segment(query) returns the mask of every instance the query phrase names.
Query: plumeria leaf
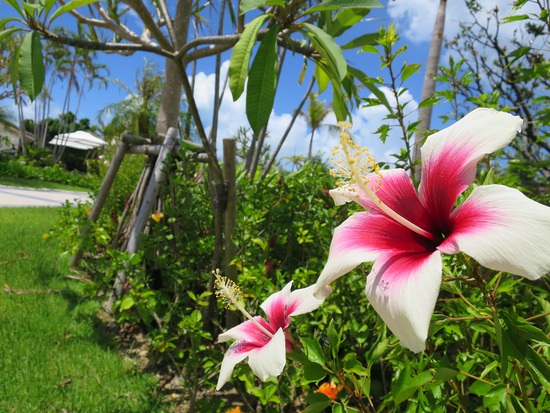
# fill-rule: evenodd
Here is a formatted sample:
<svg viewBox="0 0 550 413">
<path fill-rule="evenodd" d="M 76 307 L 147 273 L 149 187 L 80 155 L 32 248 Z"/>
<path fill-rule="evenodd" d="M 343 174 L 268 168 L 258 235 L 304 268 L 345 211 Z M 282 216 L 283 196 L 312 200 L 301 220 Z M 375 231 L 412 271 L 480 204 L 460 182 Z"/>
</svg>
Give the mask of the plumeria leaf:
<svg viewBox="0 0 550 413">
<path fill-rule="evenodd" d="M 330 75 L 331 75 L 337 78 L 335 80 L 341 81 L 345 76 L 347 72 L 347 64 L 343 56 L 341 48 L 336 44 L 333 38 L 324 31 L 316 26 L 308 23 L 302 23 L 302 26 L 305 30 L 305 34 L 311 41 L 322 56 L 327 60 L 327 64 L 331 71 Z"/>
<path fill-rule="evenodd" d="M 320 65 L 316 65 L 315 67 L 314 74 L 315 77 L 319 86 L 319 93 L 321 93 L 326 90 L 330 82 L 330 78 Z"/>
<path fill-rule="evenodd" d="M 347 119 L 349 113 L 348 108 L 346 104 L 346 99 L 339 86 L 333 83 L 333 97 L 332 108 L 335 115 L 338 121 L 343 121 Z"/>
<path fill-rule="evenodd" d="M 3 0 L 7 3 L 13 7 L 18 13 L 18 14 L 24 18 L 26 17 L 17 0 Z"/>
<path fill-rule="evenodd" d="M 93 3 L 97 2 L 99 0 L 74 0 L 65 4 L 56 10 L 52 15 L 50 19 L 50 23 L 58 17 L 65 13 L 66 13 L 80 7 Z"/>
<path fill-rule="evenodd" d="M 364 18 L 371 10 L 368 8 L 346 8 L 337 13 L 336 17 L 332 20 L 329 20 L 327 25 L 325 29 L 328 34 L 335 38 L 341 36 L 342 34 Z"/>
<path fill-rule="evenodd" d="M 233 99 L 235 101 L 240 97 L 244 90 L 249 71 L 249 63 L 253 46 L 256 43 L 258 31 L 263 24 L 270 16 L 269 14 L 262 14 L 250 22 L 245 28 L 239 40 L 234 46 L 230 61 L 228 73 L 229 77 L 229 87 L 232 93 Z"/>
<path fill-rule="evenodd" d="M 284 8 L 285 4 L 283 0 L 242 0 L 242 1 L 239 7 L 240 14 L 243 14 L 249 11 L 265 6 L 275 5 Z"/>
<path fill-rule="evenodd" d="M 372 93 L 378 98 L 380 104 L 387 108 L 392 112 L 391 106 L 386 96 L 378 87 L 375 80 L 369 77 L 364 73 L 360 70 L 353 67 L 349 66 L 348 71 Z"/>
<path fill-rule="evenodd" d="M 21 30 L 20 28 L 11 28 L 4 30 L 0 31 L 0 41 L 1 41 L 6 37 L 12 33 Z"/>
<path fill-rule="evenodd" d="M 260 130 L 266 125 L 269 119 L 273 106 L 275 95 L 277 79 L 277 43 L 278 25 L 273 25 L 262 40 L 250 70 L 248 81 L 246 104 L 246 113 L 250 124 L 255 134 L 259 134 Z"/>
<path fill-rule="evenodd" d="M 378 8 L 383 6 L 378 0 L 325 0 L 325 1 L 317 5 L 306 10 L 303 14 L 309 14 L 321 11 L 334 10 L 348 8 Z"/>
<path fill-rule="evenodd" d="M 3 29 L 8 22 L 13 21 L 19 21 L 21 20 L 16 17 L 6 17 L 8 18 L 1 19 L 0 22 L 0 29 Z M 21 30 L 20 28 L 16 28 L 17 30 Z"/>
<path fill-rule="evenodd" d="M 40 13 L 43 8 L 43 5 L 39 4 L 33 4 L 25 2 L 22 2 L 22 5 L 25 10 L 29 16 L 34 16 L 38 10 L 38 13 Z"/>
<path fill-rule="evenodd" d="M 44 83 L 45 73 L 42 52 L 42 48 L 40 36 L 37 31 L 30 31 L 25 37 L 20 47 L 19 64 L 19 78 L 21 86 L 25 92 L 30 97 L 31 101 L 35 99 L 41 91 Z"/>
</svg>

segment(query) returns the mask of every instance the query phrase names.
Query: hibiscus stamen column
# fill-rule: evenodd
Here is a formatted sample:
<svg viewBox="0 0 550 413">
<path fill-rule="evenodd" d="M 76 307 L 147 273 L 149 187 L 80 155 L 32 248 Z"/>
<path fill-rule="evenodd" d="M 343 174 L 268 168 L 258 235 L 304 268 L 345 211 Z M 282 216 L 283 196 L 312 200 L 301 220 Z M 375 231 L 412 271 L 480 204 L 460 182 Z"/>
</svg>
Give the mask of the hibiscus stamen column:
<svg viewBox="0 0 550 413">
<path fill-rule="evenodd" d="M 216 278 L 215 282 L 216 292 L 216 296 L 223 301 L 224 301 L 229 309 L 237 309 L 249 320 L 254 323 L 257 327 L 269 337 L 273 337 L 273 334 L 258 322 L 243 306 L 240 301 L 241 292 L 239 287 L 231 280 L 220 275 L 219 270 L 215 270 L 214 274 Z"/>
<path fill-rule="evenodd" d="M 370 201 L 371 201 L 382 211 L 388 216 L 397 222 L 408 228 L 412 231 L 432 241 L 437 241 L 437 237 L 431 233 L 419 227 L 397 213 L 384 203 L 367 184 L 369 179 L 364 175 L 379 175 L 381 178 L 379 166 L 366 148 L 363 148 L 354 143 L 349 133 L 350 124 L 345 122 L 339 122 L 340 132 L 340 144 L 344 153 L 345 159 L 344 158 L 345 166 L 340 159 L 334 161 L 337 168 L 334 173 L 337 176 L 343 176 L 350 180 L 350 184 L 356 184 Z M 337 155 L 338 148 L 335 148 L 332 154 Z"/>
</svg>

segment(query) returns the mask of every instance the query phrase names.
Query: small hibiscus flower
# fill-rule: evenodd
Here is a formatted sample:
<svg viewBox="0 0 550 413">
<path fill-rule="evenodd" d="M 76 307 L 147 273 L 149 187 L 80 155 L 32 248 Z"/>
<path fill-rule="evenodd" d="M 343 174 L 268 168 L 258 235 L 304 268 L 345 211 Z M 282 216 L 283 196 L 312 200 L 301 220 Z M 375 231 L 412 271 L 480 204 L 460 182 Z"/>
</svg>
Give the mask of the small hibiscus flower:
<svg viewBox="0 0 550 413">
<path fill-rule="evenodd" d="M 221 297 L 244 314 L 248 320 L 219 335 L 218 342 L 224 342 L 230 340 L 235 340 L 227 351 L 222 362 L 219 379 L 216 387 L 217 391 L 229 380 L 236 364 L 246 359 L 254 374 L 264 381 L 269 378 L 279 376 L 282 372 L 286 362 L 286 353 L 294 350 L 293 341 L 289 331 L 292 316 L 303 314 L 317 309 L 324 301 L 313 296 L 313 285 L 307 288 L 291 291 L 291 281 L 280 291 L 273 294 L 262 303 L 261 307 L 267 316 L 267 320 L 260 316 L 253 317 L 244 308 L 240 302 L 240 290 L 233 282 L 216 274 L 217 279 L 218 297 Z"/>
</svg>

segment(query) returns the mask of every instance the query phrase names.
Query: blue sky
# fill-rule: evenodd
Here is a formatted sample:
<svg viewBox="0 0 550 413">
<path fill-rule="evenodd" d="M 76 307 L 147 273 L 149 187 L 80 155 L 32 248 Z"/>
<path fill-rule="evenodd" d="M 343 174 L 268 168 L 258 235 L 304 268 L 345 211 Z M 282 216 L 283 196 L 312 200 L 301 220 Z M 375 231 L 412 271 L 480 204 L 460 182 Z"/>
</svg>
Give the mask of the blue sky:
<svg viewBox="0 0 550 413">
<path fill-rule="evenodd" d="M 429 43 L 439 0 L 381 0 L 385 7 L 380 9 L 373 9 L 365 21 L 359 23 L 349 35 L 354 36 L 377 31 L 382 25 L 397 24 L 402 44 L 408 47 L 402 58 L 409 63 L 424 63 L 427 58 Z M 272 147 L 276 145 L 290 119 L 292 112 L 305 92 L 307 81 L 298 86 L 298 77 L 303 60 L 298 56 L 289 55 L 285 60 L 285 68 L 277 93 L 274 110 L 270 120 L 270 143 Z M 355 110 L 353 114 L 353 133 L 362 144 L 369 147 L 378 160 L 389 160 L 389 155 L 398 151 L 401 146 L 398 135 L 391 135 L 385 145 L 381 144 L 373 134 L 382 122 L 386 112 L 380 107 Z M 143 67 L 144 59 L 156 61 L 162 70 L 164 63 L 163 59 L 151 54 L 137 53 L 132 56 L 122 56 L 111 54 L 99 54 L 99 62 L 104 63 L 110 67 L 109 77 L 118 79 L 132 88 L 135 83 L 137 71 Z M 88 117 L 96 124 L 98 113 L 105 105 L 125 99 L 127 92 L 112 83 L 107 89 L 96 88 L 86 91 L 78 112 L 78 118 Z M 195 96 L 205 124 L 209 126 L 212 110 L 213 68 L 213 58 L 200 61 L 197 78 L 197 90 Z M 220 138 L 229 137 L 241 126 L 247 126 L 243 97 L 234 103 L 227 90 L 220 114 Z M 305 121 L 299 119 L 281 152 L 282 156 L 306 154 L 309 135 Z M 380 62 L 371 54 L 346 51 L 345 56 L 352 65 L 361 69 L 371 76 L 387 76 L 380 68 Z M 459 20 L 467 17 L 466 8 L 463 0 L 448 1 L 446 28 L 446 36 L 451 37 L 459 29 Z M 424 67 L 408 80 L 406 86 L 410 90 L 403 96 L 411 101 L 408 107 L 411 121 L 416 119 L 415 109 L 419 100 L 424 71 Z M 314 140 L 314 152 L 328 153 L 338 138 L 321 132 Z M 60 108 L 65 91 L 59 84 L 54 92 L 56 101 L 50 116 L 55 117 Z M 488 8 L 497 4 L 501 7 L 503 16 L 510 8 L 508 0 L 481 0 L 482 5 Z M 3 3 L 0 7 L 0 19 L 8 10 Z M 224 69 L 228 66 L 229 52 L 224 57 Z M 329 102 L 330 94 L 323 94 L 320 98 Z M 326 123 L 334 123 L 335 119 L 330 115 Z M 441 126 L 439 121 L 434 118 L 435 127 Z M 446 62 L 447 56 L 444 50 L 442 60 Z M 31 114 L 34 108 L 28 107 L 26 112 Z"/>
</svg>

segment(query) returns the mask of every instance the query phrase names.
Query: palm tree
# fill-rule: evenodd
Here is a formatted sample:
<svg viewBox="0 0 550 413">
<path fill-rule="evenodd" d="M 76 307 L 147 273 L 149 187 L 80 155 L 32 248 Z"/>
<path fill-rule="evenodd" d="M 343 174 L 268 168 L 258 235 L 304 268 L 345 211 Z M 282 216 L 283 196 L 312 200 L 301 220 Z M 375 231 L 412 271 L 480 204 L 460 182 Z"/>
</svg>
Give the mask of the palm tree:
<svg viewBox="0 0 550 413">
<path fill-rule="evenodd" d="M 322 127 L 335 128 L 337 127 L 334 125 L 321 124 L 327 115 L 331 112 L 330 105 L 326 106 L 325 101 L 319 101 L 317 93 L 311 93 L 309 96 L 309 103 L 307 113 L 304 110 L 300 111 L 300 115 L 305 118 L 307 123 L 311 130 L 310 138 L 307 157 L 306 159 L 309 160 L 312 158 L 312 148 L 314 133 Z"/>
<path fill-rule="evenodd" d="M 119 102 L 114 103 L 107 106 L 100 111 L 98 115 L 98 121 L 102 128 L 105 136 L 115 136 L 126 130 L 139 136 L 146 137 L 153 137 L 155 134 L 156 122 L 164 77 L 154 62 L 146 61 L 140 75 L 138 72 L 134 91 L 125 85 L 117 81 L 118 85 L 128 92 L 129 97 Z M 103 118 L 111 118 L 108 123 L 103 122 Z"/>
</svg>

